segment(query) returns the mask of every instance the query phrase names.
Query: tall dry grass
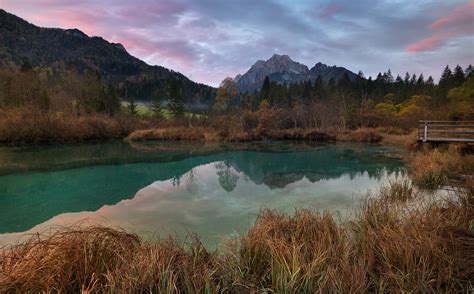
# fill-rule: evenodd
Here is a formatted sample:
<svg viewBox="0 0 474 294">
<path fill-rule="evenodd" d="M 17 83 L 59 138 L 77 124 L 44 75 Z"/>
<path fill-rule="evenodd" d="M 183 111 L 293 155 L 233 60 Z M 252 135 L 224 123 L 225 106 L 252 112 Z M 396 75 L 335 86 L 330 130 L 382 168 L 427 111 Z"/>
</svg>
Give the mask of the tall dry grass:
<svg viewBox="0 0 474 294">
<path fill-rule="evenodd" d="M 474 154 L 464 154 L 463 148 L 455 145 L 451 145 L 442 149 L 434 149 L 424 150 L 413 155 L 410 159 L 408 163 L 413 181 L 420 186 L 429 189 L 434 189 L 447 184 L 449 179 L 457 178 L 468 175 L 474 175 Z"/>
<path fill-rule="evenodd" d="M 405 292 L 471 292 L 474 279 L 474 241 L 472 195 L 468 190 L 463 190 L 456 196 L 441 201 L 417 192 L 408 182 L 396 187 L 393 183 L 383 191 L 367 199 L 354 220 L 343 222 L 332 214 L 308 210 L 297 210 L 292 216 L 269 210 L 262 211 L 256 222 L 247 233 L 228 242 L 217 251 L 208 251 L 195 236 L 184 242 L 166 239 L 153 243 L 142 240 L 135 235 L 108 228 L 68 229 L 45 236 L 32 236 L 30 240 L 13 248 L 5 248 L 0 254 L 0 292 L 10 293 L 23 292 L 101 292 L 213 293 L 218 292 L 245 293 L 261 291 L 281 293 L 355 293 L 378 292 L 398 293 Z"/>
<path fill-rule="evenodd" d="M 317 141 L 331 141 L 335 140 L 336 136 L 314 129 L 286 129 L 282 130 L 256 129 L 245 131 L 238 129 L 222 129 L 210 127 L 204 127 L 179 127 L 157 128 L 136 131 L 130 134 L 127 139 L 131 141 L 162 140 L 181 141 L 215 141 L 242 142 L 268 140 L 294 140 Z"/>
<path fill-rule="evenodd" d="M 122 115 L 118 115 L 114 117 L 96 114 L 77 116 L 66 113 L 39 112 L 26 106 L 25 108 L 10 109 L 7 111 L 0 111 L 0 143 L 15 145 L 24 144 L 43 144 L 73 142 L 79 142 L 119 138 L 123 138 L 135 130 L 142 128 L 150 127 L 151 123 L 133 117 Z"/>
<path fill-rule="evenodd" d="M 200 125 L 195 127 L 167 125 L 144 130 L 138 130 L 130 134 L 128 138 L 131 141 L 160 140 L 185 141 L 217 141 L 240 142 L 268 140 L 289 140 L 312 141 L 343 141 L 373 143 L 382 143 L 388 145 L 407 147 L 411 148 L 416 142 L 416 133 L 394 128 L 363 128 L 344 131 L 330 130 L 295 128 L 282 129 L 278 128 L 265 128 L 257 127 L 250 129 L 241 128 L 235 125 L 223 124 L 220 126 L 215 124 L 207 125 Z"/>
</svg>

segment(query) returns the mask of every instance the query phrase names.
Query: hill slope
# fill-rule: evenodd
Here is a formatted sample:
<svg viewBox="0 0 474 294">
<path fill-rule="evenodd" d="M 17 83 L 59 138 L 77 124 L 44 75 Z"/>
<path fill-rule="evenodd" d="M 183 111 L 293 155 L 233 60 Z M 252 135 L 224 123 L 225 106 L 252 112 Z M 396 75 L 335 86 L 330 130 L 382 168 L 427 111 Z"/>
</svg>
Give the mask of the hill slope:
<svg viewBox="0 0 474 294">
<path fill-rule="evenodd" d="M 90 37 L 79 30 L 75 29 L 41 28 L 29 23 L 22 19 L 1 9 L 0 10 L 0 64 L 13 63 L 19 66 L 26 61 L 30 62 L 33 66 L 51 66 L 61 68 L 73 69 L 81 72 L 87 69 L 93 69 L 99 71 L 108 82 L 116 87 L 121 95 L 135 98 L 136 100 L 149 101 L 154 94 L 165 98 L 166 80 L 170 78 L 174 78 L 180 81 L 182 92 L 186 103 L 196 105 L 208 104 L 213 100 L 215 89 L 209 86 L 193 82 L 181 74 L 160 66 L 151 66 L 129 54 L 121 44 L 111 43 L 100 37 Z"/>
</svg>

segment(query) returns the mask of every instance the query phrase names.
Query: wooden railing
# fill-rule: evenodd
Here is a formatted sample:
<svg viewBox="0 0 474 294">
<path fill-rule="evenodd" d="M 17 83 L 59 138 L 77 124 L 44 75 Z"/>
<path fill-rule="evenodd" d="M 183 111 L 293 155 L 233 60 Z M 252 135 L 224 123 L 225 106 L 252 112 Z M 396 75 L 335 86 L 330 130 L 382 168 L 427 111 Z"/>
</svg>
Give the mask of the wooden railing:
<svg viewBox="0 0 474 294">
<path fill-rule="evenodd" d="M 474 143 L 474 121 L 431 121 L 421 120 L 419 123 L 418 141 L 427 142 L 459 142 Z"/>
</svg>

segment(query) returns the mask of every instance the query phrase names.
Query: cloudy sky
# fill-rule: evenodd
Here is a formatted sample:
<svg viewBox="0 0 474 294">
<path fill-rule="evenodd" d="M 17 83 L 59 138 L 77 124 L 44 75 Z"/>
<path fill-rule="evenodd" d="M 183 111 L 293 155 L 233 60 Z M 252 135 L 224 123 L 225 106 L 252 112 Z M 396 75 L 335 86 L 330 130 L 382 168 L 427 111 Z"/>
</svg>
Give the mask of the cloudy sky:
<svg viewBox="0 0 474 294">
<path fill-rule="evenodd" d="M 464 66 L 474 62 L 474 0 L 357 0 L 325 0 L 319 1 L 297 0 L 140 0 L 130 1 L 120 0 L 84 1 L 70 0 L 0 0 L 0 7 L 37 25 L 47 27 L 77 28 L 88 34 L 101 36 L 110 41 L 122 43 L 130 53 L 152 64 L 158 64 L 183 73 L 193 80 L 217 86 L 223 78 L 245 72 L 257 59 L 269 59 L 273 53 L 287 54 L 293 59 L 311 67 L 320 61 L 329 65 L 340 65 L 356 72 L 361 69 L 367 77 L 391 69 L 393 73 L 403 75 L 406 71 L 431 75 L 437 80 L 443 67 L 448 64 L 453 67 L 457 64 Z"/>
</svg>

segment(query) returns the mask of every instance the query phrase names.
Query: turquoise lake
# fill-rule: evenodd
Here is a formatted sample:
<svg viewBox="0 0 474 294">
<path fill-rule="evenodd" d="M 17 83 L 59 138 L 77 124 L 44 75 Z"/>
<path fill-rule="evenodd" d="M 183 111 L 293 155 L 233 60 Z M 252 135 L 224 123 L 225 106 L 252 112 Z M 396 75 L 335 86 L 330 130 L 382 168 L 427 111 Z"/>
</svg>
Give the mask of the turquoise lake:
<svg viewBox="0 0 474 294">
<path fill-rule="evenodd" d="M 261 209 L 270 208 L 291 213 L 296 208 L 307 208 L 339 212 L 343 215 L 358 204 L 368 191 L 375 191 L 384 181 L 404 175 L 405 169 L 396 149 L 358 144 L 317 144 L 286 142 L 273 142 L 230 144 L 143 143 L 109 142 L 96 144 L 30 147 L 0 147 L 0 245 L 15 243 L 22 235 L 43 232 L 62 226 L 100 224 L 123 228 L 147 238 L 156 238 L 170 234 L 182 237 L 190 232 L 197 233 L 208 244 L 215 245 L 224 237 L 244 232 L 252 225 Z"/>
</svg>

